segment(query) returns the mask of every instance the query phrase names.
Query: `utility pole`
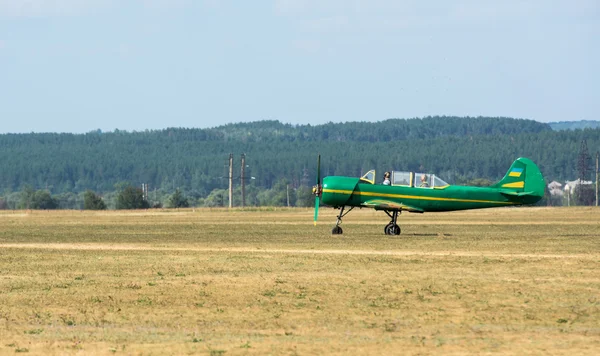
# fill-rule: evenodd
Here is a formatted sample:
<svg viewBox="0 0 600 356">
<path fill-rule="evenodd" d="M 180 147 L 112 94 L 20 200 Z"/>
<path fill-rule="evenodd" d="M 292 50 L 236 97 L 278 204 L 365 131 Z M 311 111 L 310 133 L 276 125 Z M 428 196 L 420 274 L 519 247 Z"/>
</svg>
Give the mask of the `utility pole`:
<svg viewBox="0 0 600 356">
<path fill-rule="evenodd" d="M 233 208 L 233 153 L 230 153 L 229 160 L 229 208 Z"/>
<path fill-rule="evenodd" d="M 598 151 L 596 151 L 596 206 L 598 206 Z"/>
<path fill-rule="evenodd" d="M 290 205 L 290 201 L 289 188 L 289 184 L 286 185 L 287 202 L 287 207 L 291 206 Z"/>
<path fill-rule="evenodd" d="M 240 178 L 241 184 L 241 196 L 242 194 L 241 207 L 244 208 L 245 206 L 245 166 L 246 168 L 245 161 L 245 154 L 241 154 L 241 174 Z"/>
<path fill-rule="evenodd" d="M 142 183 L 142 187 L 143 199 L 144 200 L 148 201 L 148 184 L 146 183 Z"/>
</svg>

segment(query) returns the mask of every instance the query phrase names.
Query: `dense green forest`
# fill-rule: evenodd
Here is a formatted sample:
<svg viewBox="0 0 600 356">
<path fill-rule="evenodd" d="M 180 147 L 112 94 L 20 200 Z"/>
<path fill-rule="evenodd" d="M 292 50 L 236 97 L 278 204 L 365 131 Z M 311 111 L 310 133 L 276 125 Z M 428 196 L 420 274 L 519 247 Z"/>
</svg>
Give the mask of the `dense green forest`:
<svg viewBox="0 0 600 356">
<path fill-rule="evenodd" d="M 537 163 L 548 181 L 577 178 L 577 162 L 581 141 L 585 139 L 592 155 L 600 148 L 600 129 L 556 131 L 547 124 L 521 119 L 478 117 L 429 117 L 421 119 L 392 119 L 374 123 L 354 122 L 319 125 L 293 125 L 272 121 L 232 124 L 209 129 L 170 128 L 163 130 L 136 132 L 115 131 L 111 132 L 96 131 L 84 134 L 48 133 L 0 134 L 0 196 L 17 201 L 15 193 L 24 190 L 44 190 L 61 197 L 57 207 L 83 206 L 82 194 L 88 190 L 102 194 L 105 200 L 116 201 L 116 193 L 128 184 L 138 187 L 143 183 L 150 184 L 149 200 L 166 201 L 178 189 L 190 198 L 190 205 L 223 205 L 223 191 L 227 186 L 227 166 L 229 153 L 234 153 L 234 178 L 239 190 L 240 156 L 246 154 L 246 176 L 256 178 L 248 181 L 249 206 L 283 200 L 282 189 L 294 189 L 293 201 L 305 199 L 306 188 L 314 183 L 317 153 L 322 154 L 322 168 L 325 175 L 345 175 L 358 176 L 371 169 L 382 171 L 393 169 L 433 172 L 452 184 L 463 184 L 478 177 L 496 181 L 502 177 L 514 159 L 520 156 L 529 157 Z"/>
</svg>

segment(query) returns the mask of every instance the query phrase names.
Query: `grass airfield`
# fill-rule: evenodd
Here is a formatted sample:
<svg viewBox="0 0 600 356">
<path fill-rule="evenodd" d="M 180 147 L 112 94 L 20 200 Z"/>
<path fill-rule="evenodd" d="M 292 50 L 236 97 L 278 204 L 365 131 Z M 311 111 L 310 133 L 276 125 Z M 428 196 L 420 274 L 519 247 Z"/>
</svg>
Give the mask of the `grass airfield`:
<svg viewBox="0 0 600 356">
<path fill-rule="evenodd" d="M 311 209 L 220 210 L 206 209 L 92 212 L 68 211 L 0 211 L 0 355 L 24 352 L 43 354 L 278 354 L 562 354 L 595 355 L 600 353 L 600 208 L 506 208 L 447 213 L 403 214 L 398 218 L 403 234 L 395 238 L 382 233 L 389 219 L 384 213 L 364 209 L 351 212 L 343 221 L 343 236 L 331 236 L 336 210 L 322 208 L 318 227 L 313 227 Z"/>
</svg>

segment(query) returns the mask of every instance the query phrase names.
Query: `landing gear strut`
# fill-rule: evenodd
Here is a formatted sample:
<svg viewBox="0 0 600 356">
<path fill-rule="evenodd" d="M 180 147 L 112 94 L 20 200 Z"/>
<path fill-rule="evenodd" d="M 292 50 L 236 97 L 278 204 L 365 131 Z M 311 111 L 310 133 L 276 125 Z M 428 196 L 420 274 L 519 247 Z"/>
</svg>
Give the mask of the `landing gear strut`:
<svg viewBox="0 0 600 356">
<path fill-rule="evenodd" d="M 337 217 L 337 221 L 335 226 L 332 230 L 332 234 L 335 235 L 339 235 L 343 234 L 343 229 L 339 226 L 342 222 L 342 218 L 350 212 L 355 207 L 352 207 L 344 213 L 345 206 L 342 206 L 339 214 Z"/>
<path fill-rule="evenodd" d="M 400 227 L 397 224 L 397 219 L 400 212 L 396 210 L 395 210 L 390 213 L 389 211 L 385 210 L 386 213 L 391 219 L 390 223 L 385 226 L 384 231 L 386 235 L 400 235 L 401 231 Z"/>
</svg>

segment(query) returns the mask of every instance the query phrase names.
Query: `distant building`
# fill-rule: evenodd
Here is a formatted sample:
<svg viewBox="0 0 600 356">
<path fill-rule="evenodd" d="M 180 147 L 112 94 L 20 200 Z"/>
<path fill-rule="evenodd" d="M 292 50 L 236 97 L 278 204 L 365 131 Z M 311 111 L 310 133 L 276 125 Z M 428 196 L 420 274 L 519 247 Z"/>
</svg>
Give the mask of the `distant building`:
<svg viewBox="0 0 600 356">
<path fill-rule="evenodd" d="M 579 185 L 590 185 L 594 183 L 591 181 L 583 181 L 580 179 L 576 179 L 578 180 L 570 181 L 566 181 L 565 185 L 563 189 L 565 191 L 570 191 L 571 194 L 574 194 L 575 191 Z"/>
<path fill-rule="evenodd" d="M 567 204 L 568 206 L 572 205 L 575 201 L 573 198 L 577 197 L 576 193 L 578 189 L 579 186 L 587 185 L 591 185 L 593 183 L 590 181 L 583 181 L 580 179 L 576 179 L 578 180 L 571 181 L 567 181 L 565 184 L 563 189 L 567 198 Z M 582 199 L 581 198 L 580 196 L 578 200 Z M 585 205 L 589 205 L 589 203 L 587 204 L 582 204 Z"/>
<path fill-rule="evenodd" d="M 564 196 L 563 195 L 563 185 L 560 183 L 556 181 L 552 181 L 552 182 L 548 184 L 548 189 L 551 196 L 560 197 Z"/>
</svg>

